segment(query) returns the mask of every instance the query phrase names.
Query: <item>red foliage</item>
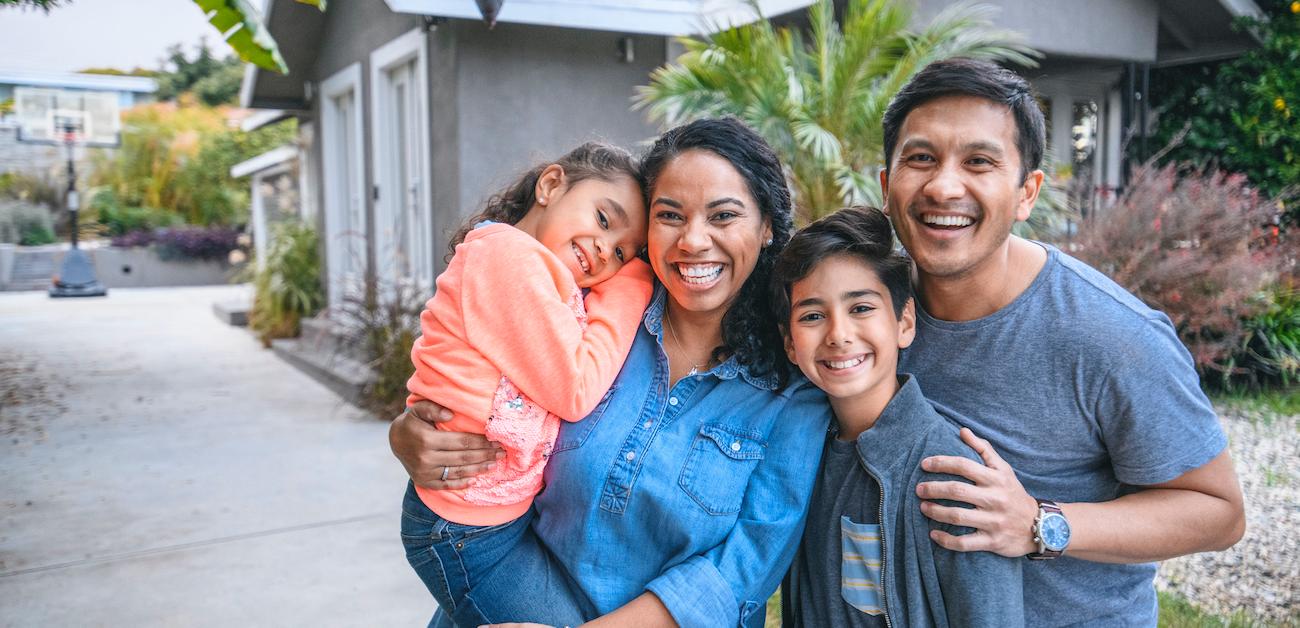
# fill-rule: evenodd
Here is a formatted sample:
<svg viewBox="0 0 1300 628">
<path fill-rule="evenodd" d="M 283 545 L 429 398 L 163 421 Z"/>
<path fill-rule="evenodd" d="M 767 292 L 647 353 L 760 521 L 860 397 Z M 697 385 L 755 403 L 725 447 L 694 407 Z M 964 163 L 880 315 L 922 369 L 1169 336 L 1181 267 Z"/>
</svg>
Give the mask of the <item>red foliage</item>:
<svg viewBox="0 0 1300 628">
<path fill-rule="evenodd" d="M 1095 212 L 1081 226 L 1067 250 L 1106 274 L 1154 308 L 1168 314 L 1203 375 L 1227 375 L 1233 369 L 1233 356 L 1240 350 L 1249 334 L 1242 321 L 1261 307 L 1260 291 L 1294 263 L 1293 251 L 1284 238 L 1277 238 L 1277 206 L 1249 186 L 1244 176 L 1216 172 L 1180 170 L 1173 164 L 1161 168 L 1147 167 L 1137 170 L 1128 188 L 1112 207 Z"/>
</svg>

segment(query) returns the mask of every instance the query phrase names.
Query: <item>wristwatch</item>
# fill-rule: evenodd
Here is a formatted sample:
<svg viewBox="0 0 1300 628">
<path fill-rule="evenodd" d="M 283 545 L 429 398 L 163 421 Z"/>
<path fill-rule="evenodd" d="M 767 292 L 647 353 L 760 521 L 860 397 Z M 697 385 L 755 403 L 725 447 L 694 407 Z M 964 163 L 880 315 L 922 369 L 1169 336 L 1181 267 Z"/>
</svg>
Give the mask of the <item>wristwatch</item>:
<svg viewBox="0 0 1300 628">
<path fill-rule="evenodd" d="M 1027 559 L 1042 560 L 1052 559 L 1062 555 L 1069 543 L 1071 535 L 1070 525 L 1059 506 L 1053 501 L 1038 499 L 1039 512 L 1032 526 L 1033 540 L 1038 546 L 1038 551 L 1027 555 Z"/>
</svg>

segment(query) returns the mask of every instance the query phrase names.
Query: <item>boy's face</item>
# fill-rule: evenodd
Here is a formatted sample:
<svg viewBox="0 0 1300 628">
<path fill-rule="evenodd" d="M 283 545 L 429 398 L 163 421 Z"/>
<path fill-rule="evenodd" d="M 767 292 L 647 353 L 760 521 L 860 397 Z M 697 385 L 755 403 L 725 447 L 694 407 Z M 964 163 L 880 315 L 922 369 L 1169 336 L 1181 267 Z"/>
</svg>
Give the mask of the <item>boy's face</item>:
<svg viewBox="0 0 1300 628">
<path fill-rule="evenodd" d="M 786 343 L 787 355 L 813 383 L 825 392 L 832 400 L 876 400 L 872 407 L 883 408 L 895 392 L 898 351 L 910 345 L 915 333 L 913 304 L 909 301 L 901 318 L 896 317 L 890 294 L 874 269 L 855 256 L 839 255 L 819 263 L 810 274 L 793 285 L 791 291 L 791 315 Z"/>
</svg>

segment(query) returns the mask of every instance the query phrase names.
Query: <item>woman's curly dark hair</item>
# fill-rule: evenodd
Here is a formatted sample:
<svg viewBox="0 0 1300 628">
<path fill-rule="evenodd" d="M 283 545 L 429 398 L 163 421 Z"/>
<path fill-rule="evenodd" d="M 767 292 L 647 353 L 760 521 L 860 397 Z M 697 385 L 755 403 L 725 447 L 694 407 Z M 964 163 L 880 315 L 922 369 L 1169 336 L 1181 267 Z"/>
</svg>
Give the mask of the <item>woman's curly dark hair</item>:
<svg viewBox="0 0 1300 628">
<path fill-rule="evenodd" d="M 637 160 L 626 149 L 603 142 L 591 141 L 579 146 L 558 159 L 538 164 L 527 171 L 514 183 L 490 197 L 482 211 L 465 222 L 449 241 L 449 250 L 445 260 L 449 262 L 454 255 L 456 246 L 461 243 L 476 223 L 490 221 L 514 225 L 523 219 L 536 202 L 535 193 L 537 182 L 544 170 L 551 165 L 558 165 L 563 169 L 566 185 L 571 186 L 586 179 L 598 179 L 610 183 L 624 176 L 644 189 L 644 183 Z"/>
<path fill-rule="evenodd" d="M 733 356 L 755 376 L 776 375 L 783 384 L 787 381 L 790 367 L 783 350 L 783 341 L 775 324 L 770 304 L 769 282 L 774 262 L 793 232 L 793 221 L 791 196 L 780 161 L 768 143 L 747 125 L 733 117 L 700 120 L 676 127 L 662 134 L 644 157 L 642 163 L 648 207 L 657 180 L 663 169 L 679 155 L 689 150 L 705 150 L 727 160 L 745 180 L 748 190 L 759 206 L 762 215 L 770 220 L 773 241 L 761 250 L 755 266 L 722 320 L 722 345 L 714 349 L 713 359 L 720 361 Z"/>
</svg>

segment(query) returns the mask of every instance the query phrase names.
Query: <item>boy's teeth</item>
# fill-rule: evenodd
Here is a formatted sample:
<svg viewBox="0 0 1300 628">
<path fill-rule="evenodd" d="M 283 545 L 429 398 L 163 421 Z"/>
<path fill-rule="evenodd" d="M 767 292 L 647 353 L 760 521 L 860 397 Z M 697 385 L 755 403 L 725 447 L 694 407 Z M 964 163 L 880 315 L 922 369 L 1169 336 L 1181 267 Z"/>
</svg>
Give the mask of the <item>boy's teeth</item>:
<svg viewBox="0 0 1300 628">
<path fill-rule="evenodd" d="M 677 267 L 680 273 L 687 283 L 706 283 L 719 275 L 722 269 L 722 264 L 678 264 Z"/>
<path fill-rule="evenodd" d="M 964 227 L 973 224 L 973 219 L 965 216 L 941 215 L 935 215 L 927 214 L 922 217 L 924 222 L 929 225 L 953 227 Z"/>
<path fill-rule="evenodd" d="M 849 368 L 857 365 L 861 363 L 865 360 L 865 356 L 861 356 L 845 361 L 827 361 L 825 362 L 830 368 L 841 369 Z"/>
</svg>

